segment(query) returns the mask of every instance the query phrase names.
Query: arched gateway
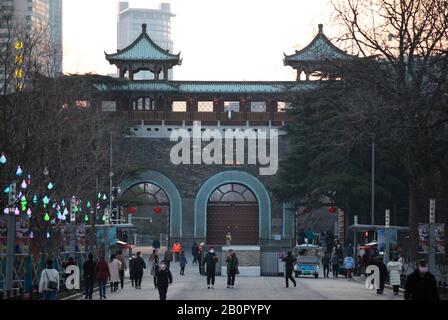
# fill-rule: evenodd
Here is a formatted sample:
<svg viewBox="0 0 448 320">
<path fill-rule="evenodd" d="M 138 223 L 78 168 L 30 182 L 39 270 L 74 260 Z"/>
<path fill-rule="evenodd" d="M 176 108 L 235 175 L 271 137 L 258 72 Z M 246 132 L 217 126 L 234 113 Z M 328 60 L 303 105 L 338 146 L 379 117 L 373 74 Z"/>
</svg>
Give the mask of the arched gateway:
<svg viewBox="0 0 448 320">
<path fill-rule="evenodd" d="M 224 171 L 213 176 L 203 183 L 197 194 L 195 201 L 194 220 L 194 234 L 195 238 L 204 238 L 208 244 L 223 244 L 225 239 L 225 232 L 230 231 L 232 235 L 232 243 L 237 244 L 258 244 L 261 239 L 269 239 L 271 232 L 271 204 L 269 195 L 263 184 L 255 177 L 243 171 Z M 241 225 L 240 230 L 237 224 Z"/>
</svg>

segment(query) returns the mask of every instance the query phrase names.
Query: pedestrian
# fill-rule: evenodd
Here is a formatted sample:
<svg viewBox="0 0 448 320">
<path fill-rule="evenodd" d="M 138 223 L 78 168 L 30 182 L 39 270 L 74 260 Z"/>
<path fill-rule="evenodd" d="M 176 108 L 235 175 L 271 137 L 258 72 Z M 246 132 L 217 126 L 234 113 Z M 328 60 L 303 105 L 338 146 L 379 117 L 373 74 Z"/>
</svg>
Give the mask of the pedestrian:
<svg viewBox="0 0 448 320">
<path fill-rule="evenodd" d="M 153 250 L 157 253 L 160 248 L 160 242 L 157 238 L 153 240 L 152 244 Z"/>
<path fill-rule="evenodd" d="M 336 252 L 334 252 L 332 257 L 331 260 L 333 276 L 334 278 L 338 278 L 339 266 L 339 258 Z"/>
<path fill-rule="evenodd" d="M 96 264 L 93 259 L 93 254 L 89 252 L 88 258 L 89 259 L 85 261 L 83 265 L 83 272 L 85 284 L 85 299 L 92 299 L 93 290 L 95 277 L 95 270 Z"/>
<path fill-rule="evenodd" d="M 117 253 L 116 259 L 121 262 L 121 264 L 119 272 L 120 286 L 122 290 L 124 286 L 124 275 L 127 268 L 126 262 L 122 254 L 122 251 L 118 251 L 118 255 Z"/>
<path fill-rule="evenodd" d="M 159 260 L 158 255 L 155 255 L 153 259 L 151 261 L 150 259 L 150 264 L 149 266 L 151 271 L 150 272 L 153 277 L 154 283 L 154 287 L 156 288 L 158 287 L 157 282 L 157 273 L 159 270 Z"/>
<path fill-rule="evenodd" d="M 340 260 L 344 259 L 344 255 L 343 248 L 339 240 L 337 240 L 336 247 L 336 253 L 339 259 Z"/>
<path fill-rule="evenodd" d="M 119 271 L 121 267 L 121 263 L 118 259 L 117 260 L 115 255 L 111 255 L 108 266 L 109 267 L 110 277 L 111 292 L 116 292 L 118 288 L 118 286 L 120 279 L 119 275 Z"/>
<path fill-rule="evenodd" d="M 288 251 L 287 256 L 281 260 L 285 262 L 285 274 L 286 288 L 290 287 L 289 286 L 289 281 L 290 279 L 293 283 L 295 288 L 296 286 L 296 282 L 292 276 L 294 264 L 297 260 L 294 256 L 293 256 L 291 251 Z"/>
<path fill-rule="evenodd" d="M 167 293 L 169 284 L 170 285 L 172 285 L 172 275 L 170 271 L 167 267 L 166 263 L 163 260 L 160 264 L 160 265 L 159 269 L 156 275 L 157 279 L 157 286 L 159 293 L 160 300 L 166 300 Z"/>
<path fill-rule="evenodd" d="M 383 294 L 385 283 L 387 275 L 388 274 L 386 265 L 383 263 L 383 259 L 380 255 L 377 260 L 377 265 L 379 269 L 380 281 L 379 285 L 379 289 L 377 289 L 377 294 Z"/>
<path fill-rule="evenodd" d="M 186 259 L 184 251 L 181 251 L 179 259 L 180 269 L 180 275 L 184 275 L 185 267 L 187 264 L 187 259 Z"/>
<path fill-rule="evenodd" d="M 207 288 L 210 289 L 214 289 L 215 279 L 215 274 L 216 264 L 218 261 L 218 256 L 217 256 L 213 247 L 211 247 L 206 255 L 204 260 L 202 264 L 208 266 L 206 266 L 207 278 Z M 210 286 L 211 283 L 211 288 Z"/>
<path fill-rule="evenodd" d="M 154 248 L 150 256 L 149 257 L 149 263 L 153 263 L 152 262 L 157 254 L 156 252 L 156 248 L 155 250 Z"/>
<path fill-rule="evenodd" d="M 180 253 L 182 251 L 182 247 L 180 243 L 177 241 L 176 240 L 172 247 L 172 251 L 174 254 L 174 261 L 177 262 L 179 261 Z"/>
<path fill-rule="evenodd" d="M 192 264 L 198 263 L 197 257 L 198 259 L 199 247 L 195 240 L 192 246 L 192 253 L 193 259 Z"/>
<path fill-rule="evenodd" d="M 237 258 L 235 253 L 233 250 L 229 250 L 229 254 L 226 259 L 227 267 L 227 273 L 228 277 L 227 282 L 227 288 L 234 288 L 235 278 L 236 274 L 239 274 L 238 265 L 238 258 Z"/>
<path fill-rule="evenodd" d="M 53 265 L 53 260 L 49 259 L 46 262 L 46 268 L 42 271 L 39 284 L 39 292 L 43 294 L 43 300 L 57 300 L 57 294 L 59 290 L 60 286 L 60 280 L 58 271 L 52 267 Z"/>
<path fill-rule="evenodd" d="M 141 284 L 143 276 L 143 272 L 145 271 L 146 267 L 146 265 L 142 257 L 141 256 L 141 252 L 137 252 L 137 257 L 136 257 L 134 266 L 135 268 L 135 277 L 136 281 L 135 286 L 136 289 L 141 289 Z"/>
<path fill-rule="evenodd" d="M 169 247 L 167 245 L 167 248 L 164 254 L 164 259 L 163 259 L 166 265 L 166 267 L 169 271 L 170 267 L 170 264 L 173 259 L 173 255 Z"/>
<path fill-rule="evenodd" d="M 417 267 L 414 272 L 409 275 L 406 282 L 405 293 L 405 300 L 440 300 L 437 284 L 435 277 L 428 270 L 427 264 L 425 260 L 420 260 L 417 265 Z"/>
<path fill-rule="evenodd" d="M 401 282 L 401 278 L 400 278 L 402 267 L 403 267 L 396 257 L 395 257 L 387 264 L 387 268 L 389 275 L 389 283 L 393 288 L 394 295 L 398 295 Z"/>
<path fill-rule="evenodd" d="M 198 262 L 199 270 L 199 274 L 201 274 L 203 273 L 203 269 L 202 258 L 203 260 L 202 252 L 204 244 L 202 241 L 198 247 Z"/>
<path fill-rule="evenodd" d="M 99 259 L 95 269 L 95 276 L 98 283 L 99 289 L 100 299 L 106 299 L 106 285 L 107 281 L 110 277 L 110 273 L 108 265 L 105 261 L 104 257 L 102 255 Z"/>
<path fill-rule="evenodd" d="M 325 252 L 324 256 L 322 258 L 322 264 L 324 273 L 324 277 L 329 277 L 329 273 L 330 269 L 331 260 L 329 255 L 328 252 Z"/>
<path fill-rule="evenodd" d="M 132 254 L 132 255 L 129 260 L 129 274 L 131 282 L 132 287 L 135 287 L 136 280 L 135 273 L 135 268 L 136 254 Z"/>
<path fill-rule="evenodd" d="M 350 253 L 344 258 L 344 267 L 346 271 L 346 273 L 345 277 L 352 278 L 352 272 L 354 268 L 354 264 L 355 264 L 354 260 Z"/>
</svg>

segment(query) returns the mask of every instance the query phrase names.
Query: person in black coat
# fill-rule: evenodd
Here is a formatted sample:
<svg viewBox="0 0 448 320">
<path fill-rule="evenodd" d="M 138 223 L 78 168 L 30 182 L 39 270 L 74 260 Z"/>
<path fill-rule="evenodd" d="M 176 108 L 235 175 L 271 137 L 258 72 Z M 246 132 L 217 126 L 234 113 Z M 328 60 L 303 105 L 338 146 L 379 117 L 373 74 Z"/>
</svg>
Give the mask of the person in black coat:
<svg viewBox="0 0 448 320">
<path fill-rule="evenodd" d="M 218 257 L 215 252 L 213 246 L 206 255 L 203 262 L 202 263 L 204 266 L 206 263 L 207 283 L 208 289 L 210 289 L 210 282 L 212 290 L 214 288 L 215 280 L 215 272 L 216 264 L 218 261 Z"/>
<path fill-rule="evenodd" d="M 141 256 L 141 252 L 137 252 L 137 256 L 135 259 L 133 267 L 134 267 L 135 281 L 135 288 L 137 289 L 141 289 L 141 284 L 144 270 L 146 269 L 146 265 L 142 257 Z"/>
<path fill-rule="evenodd" d="M 290 287 L 289 286 L 289 281 L 290 279 L 293 283 L 295 288 L 296 286 L 296 282 L 292 276 L 294 264 L 297 260 L 294 256 L 293 256 L 291 251 L 288 251 L 287 257 L 286 257 L 281 260 L 285 262 L 285 274 L 286 288 Z"/>
<path fill-rule="evenodd" d="M 408 276 L 406 283 L 404 296 L 406 300 L 440 300 L 440 298 L 435 277 L 428 271 L 427 264 L 425 260 L 420 260 L 415 271 Z"/>
<path fill-rule="evenodd" d="M 378 257 L 377 265 L 379 269 L 380 280 L 379 287 L 381 288 L 377 289 L 377 294 L 383 294 L 386 278 L 388 274 L 387 268 L 385 264 L 383 263 L 383 259 L 382 257 Z"/>
<path fill-rule="evenodd" d="M 192 264 L 198 263 L 198 259 L 197 261 L 199 251 L 199 247 L 197 243 L 195 242 L 197 241 L 195 241 L 192 246 L 192 252 L 193 260 Z"/>
<path fill-rule="evenodd" d="M 85 282 L 85 299 L 92 299 L 93 289 L 95 277 L 95 270 L 96 264 L 93 260 L 93 254 L 89 253 L 88 260 L 85 261 L 83 265 L 83 271 Z"/>
<path fill-rule="evenodd" d="M 172 275 L 170 271 L 167 267 L 166 263 L 163 260 L 160 264 L 158 269 L 156 273 L 157 282 L 157 286 L 159 293 L 160 300 L 166 300 L 167 293 L 168 289 L 168 286 L 172 284 Z"/>
<path fill-rule="evenodd" d="M 155 251 L 157 252 L 160 247 L 160 241 L 158 239 L 154 239 L 156 240 L 153 240 L 152 245 L 153 249 L 157 250 Z"/>
</svg>

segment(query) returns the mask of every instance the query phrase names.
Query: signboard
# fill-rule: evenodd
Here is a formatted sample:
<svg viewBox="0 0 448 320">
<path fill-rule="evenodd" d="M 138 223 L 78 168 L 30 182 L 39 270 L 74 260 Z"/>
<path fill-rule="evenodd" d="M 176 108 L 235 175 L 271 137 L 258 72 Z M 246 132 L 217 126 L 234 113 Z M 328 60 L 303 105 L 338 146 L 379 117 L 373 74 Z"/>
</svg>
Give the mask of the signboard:
<svg viewBox="0 0 448 320">
<path fill-rule="evenodd" d="M 430 213 L 429 222 L 431 223 L 435 223 L 435 199 L 430 199 Z"/>
<path fill-rule="evenodd" d="M 338 229 L 339 236 L 339 240 L 342 242 L 340 243 L 345 243 L 345 218 L 344 211 L 340 209 L 338 209 L 338 222 L 339 230 Z"/>
<path fill-rule="evenodd" d="M 434 223 L 435 237 L 435 249 L 436 253 L 445 253 L 445 223 Z M 419 230 L 419 253 L 429 253 L 429 223 L 419 223 L 418 232 Z"/>
<path fill-rule="evenodd" d="M 390 227 L 390 211 L 388 208 L 385 212 L 385 225 L 386 227 Z"/>
<path fill-rule="evenodd" d="M 276 241 L 281 240 L 281 235 L 274 235 L 274 240 L 278 240 Z"/>
</svg>

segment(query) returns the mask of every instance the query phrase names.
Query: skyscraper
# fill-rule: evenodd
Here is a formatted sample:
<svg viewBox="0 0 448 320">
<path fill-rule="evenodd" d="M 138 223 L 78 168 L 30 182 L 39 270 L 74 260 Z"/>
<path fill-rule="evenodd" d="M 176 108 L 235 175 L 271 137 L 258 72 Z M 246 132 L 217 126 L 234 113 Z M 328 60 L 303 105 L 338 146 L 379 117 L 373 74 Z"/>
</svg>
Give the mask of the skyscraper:
<svg viewBox="0 0 448 320">
<path fill-rule="evenodd" d="M 118 50 L 126 47 L 139 36 L 141 32 L 142 24 L 146 24 L 148 34 L 154 42 L 162 48 L 171 52 L 173 51 L 173 42 L 171 39 L 171 18 L 176 16 L 171 12 L 170 3 L 161 3 L 158 9 L 136 8 L 130 8 L 128 2 L 119 1 L 118 5 L 117 46 Z M 169 74 L 169 79 L 172 79 L 172 72 L 170 69 Z M 142 77 L 145 77 L 144 72 Z"/>
<path fill-rule="evenodd" d="M 50 23 L 51 39 L 52 43 L 56 50 L 55 63 L 55 71 L 58 73 L 62 73 L 62 67 L 63 45 L 63 14 L 62 16 L 63 3 L 62 5 L 63 0 L 49 0 L 49 15 Z"/>
</svg>

